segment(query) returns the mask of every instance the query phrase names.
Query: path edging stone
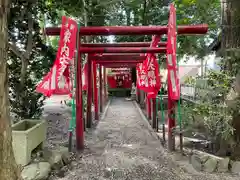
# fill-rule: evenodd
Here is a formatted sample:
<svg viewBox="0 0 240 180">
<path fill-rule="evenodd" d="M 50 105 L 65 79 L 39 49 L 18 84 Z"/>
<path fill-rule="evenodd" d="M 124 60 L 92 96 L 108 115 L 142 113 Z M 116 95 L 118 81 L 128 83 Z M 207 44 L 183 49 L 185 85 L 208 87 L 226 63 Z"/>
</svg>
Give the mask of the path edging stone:
<svg viewBox="0 0 240 180">
<path fill-rule="evenodd" d="M 110 98 L 108 101 L 108 102 L 101 117 L 101 120 L 105 119 L 107 111 L 111 103 L 112 99 Z"/>
</svg>

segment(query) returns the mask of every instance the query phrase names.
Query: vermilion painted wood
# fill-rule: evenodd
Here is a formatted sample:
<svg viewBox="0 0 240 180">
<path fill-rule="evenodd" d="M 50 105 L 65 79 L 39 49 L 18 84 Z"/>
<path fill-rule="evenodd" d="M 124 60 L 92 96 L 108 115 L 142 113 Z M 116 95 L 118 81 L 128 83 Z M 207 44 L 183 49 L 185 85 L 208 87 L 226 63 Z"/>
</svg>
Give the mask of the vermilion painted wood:
<svg viewBox="0 0 240 180">
<path fill-rule="evenodd" d="M 103 90 L 102 83 L 103 85 L 102 80 L 103 80 L 102 77 L 102 67 L 103 66 L 99 65 L 99 93 L 100 107 L 100 113 L 104 112 L 103 111 L 103 101 L 102 92 Z"/>
<path fill-rule="evenodd" d="M 98 105 L 98 95 L 97 80 L 97 65 L 94 61 L 93 64 L 93 79 L 94 95 L 94 108 L 95 120 L 99 120 Z"/>
<path fill-rule="evenodd" d="M 104 26 L 97 27 L 91 26 L 93 27 L 81 27 L 79 34 L 83 36 L 86 35 L 142 35 L 167 34 L 168 28 L 168 26 L 108 26 L 110 27 Z M 192 35 L 201 34 L 206 34 L 208 30 L 208 25 L 206 24 L 200 24 L 198 25 L 179 25 L 178 28 L 178 34 L 194 34 Z M 56 36 L 60 34 L 60 27 L 50 27 L 45 29 L 45 34 L 51 36 Z"/>
<path fill-rule="evenodd" d="M 85 43 L 81 44 L 81 47 L 150 47 L 150 43 L 152 42 L 123 42 L 121 43 Z M 157 45 L 160 47 L 166 47 L 167 43 L 165 42 L 161 42 Z"/>
<path fill-rule="evenodd" d="M 103 67 L 103 89 L 104 93 L 103 91 L 104 95 L 103 93 L 104 101 L 104 105 L 106 103 L 107 99 L 107 95 L 106 82 L 106 69 L 107 68 Z"/>
<path fill-rule="evenodd" d="M 92 124 L 92 111 L 91 113 L 92 107 L 92 94 L 93 96 L 92 87 L 92 63 L 91 58 L 92 60 L 92 56 L 90 53 L 88 56 L 87 64 L 88 62 L 87 66 L 88 64 L 87 69 L 88 67 L 87 74 L 88 87 L 87 94 L 87 118 L 86 116 L 87 123 L 86 127 L 89 128 L 91 128 Z"/>
<path fill-rule="evenodd" d="M 83 111 L 82 88 L 82 71 L 81 58 L 81 54 L 79 50 L 78 53 L 77 65 L 76 82 L 76 118 L 76 146 L 77 150 L 80 150 L 84 149 L 84 126 Z M 79 38 L 80 40 L 80 37 Z"/>
<path fill-rule="evenodd" d="M 80 52 L 83 53 L 166 53 L 166 48 L 149 48 L 151 47 L 145 48 L 140 47 L 142 48 L 136 47 L 138 48 L 130 47 L 122 47 L 111 48 L 113 47 L 105 48 L 94 48 L 86 47 L 82 47 L 81 49 L 80 47 Z"/>
<path fill-rule="evenodd" d="M 114 64 L 116 65 L 112 64 L 109 64 L 105 65 L 103 64 L 101 65 L 107 68 L 132 68 L 136 67 L 136 64 Z"/>
<path fill-rule="evenodd" d="M 142 60 L 135 61 L 137 60 L 130 61 L 126 61 L 122 60 L 120 61 L 94 61 L 98 64 L 113 64 L 117 63 L 117 64 L 121 65 L 121 63 L 130 63 L 128 64 L 135 63 L 141 63 L 144 61 Z"/>
<path fill-rule="evenodd" d="M 120 66 L 118 67 L 127 66 L 132 66 L 130 67 L 138 65 L 137 64 L 137 62 L 117 62 L 113 63 L 107 62 L 103 62 L 99 64 L 105 67 L 116 67 Z"/>
<path fill-rule="evenodd" d="M 140 60 L 144 61 L 146 58 L 146 56 L 140 56 L 140 54 L 132 54 L 134 55 L 128 54 L 115 54 L 117 55 L 113 54 L 106 54 L 102 55 L 95 55 L 94 58 L 95 61 L 119 61 L 123 60 L 128 61 L 128 60 L 132 61 L 133 60 Z"/>
</svg>

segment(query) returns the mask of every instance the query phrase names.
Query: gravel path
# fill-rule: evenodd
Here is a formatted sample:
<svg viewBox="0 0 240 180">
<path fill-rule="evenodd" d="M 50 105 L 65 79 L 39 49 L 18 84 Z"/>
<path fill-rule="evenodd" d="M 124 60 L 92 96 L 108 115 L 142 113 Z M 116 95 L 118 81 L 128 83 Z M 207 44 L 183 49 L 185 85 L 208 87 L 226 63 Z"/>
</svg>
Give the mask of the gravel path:
<svg viewBox="0 0 240 180">
<path fill-rule="evenodd" d="M 76 157 L 76 160 L 72 164 L 73 169 L 69 170 L 64 178 L 56 178 L 60 180 L 139 180 L 206 180 L 213 180 L 217 179 L 228 180 L 233 180 L 235 179 L 229 176 L 218 175 L 212 175 L 200 173 L 188 173 L 176 165 L 162 147 L 159 140 L 154 135 L 146 122 L 142 120 L 132 101 L 126 101 L 123 99 L 113 99 L 106 114 L 105 119 L 100 121 L 96 128 L 86 133 L 86 147 L 83 153 L 79 153 Z"/>
</svg>

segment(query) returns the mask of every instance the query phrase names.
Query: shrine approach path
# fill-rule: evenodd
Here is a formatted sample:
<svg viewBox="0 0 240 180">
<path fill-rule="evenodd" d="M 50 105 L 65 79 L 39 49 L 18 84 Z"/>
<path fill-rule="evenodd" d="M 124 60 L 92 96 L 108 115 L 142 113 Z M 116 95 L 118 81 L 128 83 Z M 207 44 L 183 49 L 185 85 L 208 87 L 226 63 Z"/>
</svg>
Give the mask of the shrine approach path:
<svg viewBox="0 0 240 180">
<path fill-rule="evenodd" d="M 198 180 L 225 179 L 232 180 L 230 177 L 218 176 L 200 173 L 190 173 L 184 170 L 175 163 L 166 151 L 161 145 L 160 141 L 152 130 L 146 121 L 142 117 L 132 101 L 127 101 L 122 98 L 113 98 L 107 111 L 104 119 L 100 120 L 97 127 L 86 133 L 86 148 L 83 153 L 76 157 L 75 166 L 62 180 L 111 180 L 185 180 Z"/>
</svg>

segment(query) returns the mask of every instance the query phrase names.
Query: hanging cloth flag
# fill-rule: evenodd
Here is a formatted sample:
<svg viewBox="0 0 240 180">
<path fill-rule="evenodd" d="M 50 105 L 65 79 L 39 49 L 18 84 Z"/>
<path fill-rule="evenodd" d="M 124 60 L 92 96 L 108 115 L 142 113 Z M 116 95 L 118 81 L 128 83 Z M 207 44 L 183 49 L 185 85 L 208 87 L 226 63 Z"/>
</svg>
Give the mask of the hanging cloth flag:
<svg viewBox="0 0 240 180">
<path fill-rule="evenodd" d="M 177 65 L 176 50 L 177 46 L 176 41 L 177 32 L 176 31 L 176 10 L 173 4 L 171 4 L 170 7 L 170 11 L 168 27 L 168 31 L 167 40 L 168 38 L 167 45 L 167 60 L 168 78 L 169 98 L 173 100 L 179 100 L 180 96 L 180 90 L 178 66 Z"/>
<path fill-rule="evenodd" d="M 156 55 L 154 54 L 148 53 L 147 56 L 146 60 L 143 62 L 144 64 L 145 71 L 147 75 L 147 84 L 149 85 L 147 89 L 146 90 L 148 99 L 149 98 L 154 98 L 157 96 L 159 89 L 160 91 L 161 84 L 159 74 L 159 66 Z M 153 47 L 157 47 L 158 44 L 161 39 L 161 36 L 157 35 L 152 37 L 152 42 L 151 46 Z"/>
<path fill-rule="evenodd" d="M 145 68 L 147 69 L 145 70 L 148 78 L 147 80 L 148 80 L 149 87 L 147 89 L 147 97 L 150 98 L 155 98 L 157 96 L 159 89 L 160 91 L 161 85 L 159 73 L 159 66 L 156 55 L 152 54 L 151 55 L 145 63 L 146 63 Z"/>
<path fill-rule="evenodd" d="M 87 79 L 87 71 L 88 67 L 87 69 L 87 63 L 85 63 L 83 67 L 82 74 L 82 89 L 86 91 L 87 91 L 88 84 Z"/>
<path fill-rule="evenodd" d="M 157 93 L 161 87 L 160 82 L 159 72 L 159 68 L 156 56 L 155 55 L 151 53 L 147 53 L 147 54 L 143 56 L 146 56 L 146 60 L 142 63 L 138 63 L 137 66 L 137 88 L 143 90 L 148 93 L 148 98 L 152 98 L 156 97 Z M 161 38 L 161 36 L 154 36 L 153 35 L 152 40 L 150 47 L 157 47 L 158 44 Z"/>
<path fill-rule="evenodd" d="M 136 67 L 137 75 L 137 88 L 141 90 L 145 90 L 146 85 L 145 80 L 146 82 L 146 76 L 147 76 L 145 72 L 143 67 L 143 63 L 138 63 Z"/>
<path fill-rule="evenodd" d="M 47 96 L 51 96 L 53 94 L 69 94 L 71 93 L 72 85 L 70 79 L 70 72 L 69 68 L 70 66 L 70 62 L 73 61 L 75 53 L 76 46 L 76 42 L 78 27 L 77 23 L 73 20 L 64 16 L 62 18 L 62 25 L 60 35 L 59 45 L 57 55 L 53 66 L 49 73 L 43 78 L 42 82 L 39 83 L 36 88 L 36 91 L 43 94 Z"/>
</svg>

